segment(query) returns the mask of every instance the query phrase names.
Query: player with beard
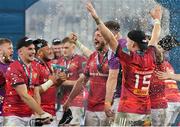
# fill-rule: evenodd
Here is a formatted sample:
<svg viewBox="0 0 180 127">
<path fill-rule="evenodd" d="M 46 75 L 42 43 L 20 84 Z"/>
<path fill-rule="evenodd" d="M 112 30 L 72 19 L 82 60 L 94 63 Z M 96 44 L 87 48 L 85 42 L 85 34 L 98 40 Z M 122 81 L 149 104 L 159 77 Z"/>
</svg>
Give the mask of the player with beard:
<svg viewBox="0 0 180 127">
<path fill-rule="evenodd" d="M 51 47 L 53 51 L 54 55 L 54 59 L 56 60 L 61 57 L 63 56 L 63 51 L 62 53 L 63 46 L 62 41 L 60 39 L 56 38 L 54 39 L 53 39 Z"/>
<path fill-rule="evenodd" d="M 51 67 L 53 56 L 54 55 L 51 48 L 49 46 L 47 41 L 43 39 L 37 39 L 33 41 L 33 43 L 35 46 L 36 53 L 36 57 L 35 61 L 39 63 L 39 70 L 41 73 L 40 82 L 39 80 L 39 85 L 35 86 L 35 98 L 38 103 L 41 104 L 42 109 L 47 112 L 51 114 L 53 116 L 54 120 L 49 124 L 43 126 L 57 126 L 56 115 L 55 105 L 56 99 L 56 89 L 57 89 L 56 85 L 60 85 L 60 82 L 64 81 L 66 76 L 65 73 L 59 73 L 59 82 L 55 84 L 48 88 L 44 89 L 40 86 L 38 86 L 42 84 L 47 81 L 48 81 L 49 77 L 49 76 L 53 75 L 53 71 L 55 71 L 51 69 Z"/>
<path fill-rule="evenodd" d="M 87 108 L 85 116 L 85 126 L 104 126 L 108 125 L 108 123 L 106 115 L 104 111 L 104 106 L 106 90 L 106 83 L 108 76 L 109 71 L 108 64 L 108 58 L 107 60 L 108 54 L 108 46 L 106 42 L 97 28 L 94 34 L 94 43 L 96 51 L 93 52 L 90 56 L 88 60 L 84 70 L 84 74 L 81 75 L 74 86 L 70 94 L 63 107 L 65 111 L 67 110 L 73 101 L 76 96 L 80 93 L 83 87 L 83 85 L 90 81 L 90 88 L 88 97 L 87 102 Z"/>
<path fill-rule="evenodd" d="M 127 41 L 126 46 L 128 47 L 123 47 L 118 43 L 113 34 L 103 23 L 97 14 L 91 3 L 89 2 L 86 7 L 95 21 L 102 35 L 109 44 L 110 48 L 114 51 L 119 59 L 122 66 L 122 77 L 123 75 L 122 84 L 122 89 L 120 101 L 118 109 L 118 112 L 115 117 L 114 126 L 140 126 L 147 125 L 147 126 L 151 125 L 150 110 L 149 88 L 151 76 L 154 70 L 156 61 L 155 54 L 156 50 L 154 46 L 157 45 L 161 29 L 160 25 L 160 21 L 162 14 L 160 7 L 155 8 L 151 13 L 152 16 L 155 20 L 156 18 L 153 30 L 151 39 L 148 44 L 145 33 L 141 31 L 135 30 L 130 31 L 127 36 Z"/>
<path fill-rule="evenodd" d="M 1 38 L 0 41 L 0 126 L 4 125 L 3 124 L 3 118 L 2 113 L 3 115 L 2 108 L 3 102 L 5 93 L 5 89 L 4 88 L 6 80 L 5 82 L 5 76 L 6 78 L 5 74 L 9 65 L 12 61 L 13 53 L 13 46 L 11 40 L 10 40 L 6 38 Z"/>
<path fill-rule="evenodd" d="M 6 73 L 5 97 L 3 105 L 3 109 L 4 123 L 5 126 L 28 126 L 29 124 L 30 116 L 32 115 L 32 111 L 36 113 L 36 117 L 45 120 L 42 122 L 49 123 L 52 117 L 49 113 L 45 112 L 35 100 L 33 97 L 34 91 L 34 86 L 39 83 L 39 72 L 37 64 L 34 62 L 35 48 L 32 40 L 26 37 L 25 37 L 18 41 L 16 48 L 17 46 L 18 56 L 18 60 L 12 62 L 9 66 Z M 49 82 L 48 82 L 41 85 L 46 86 L 53 83 L 55 80 L 54 81 L 52 77 Z"/>
<path fill-rule="evenodd" d="M 106 91 L 105 108 L 105 112 L 108 117 L 112 117 L 114 116 L 114 112 L 118 111 L 117 110 L 120 97 L 121 85 L 122 75 L 121 66 L 117 57 L 115 57 L 113 52 L 111 51 L 113 50 L 109 50 L 108 53 L 108 58 L 109 72 L 108 79 L 106 85 Z M 125 47 L 126 42 L 125 40 L 121 38 L 120 30 L 120 26 L 118 22 L 114 21 L 108 21 L 104 23 L 107 28 L 112 32 L 118 41 L 121 41 L 123 47 L 124 45 Z M 75 33 L 71 33 L 69 37 L 71 40 L 75 42 L 78 47 L 83 53 L 85 55 L 89 57 L 91 53 L 93 52 L 79 42 L 77 35 Z M 112 104 L 114 105 L 111 105 Z"/>
</svg>

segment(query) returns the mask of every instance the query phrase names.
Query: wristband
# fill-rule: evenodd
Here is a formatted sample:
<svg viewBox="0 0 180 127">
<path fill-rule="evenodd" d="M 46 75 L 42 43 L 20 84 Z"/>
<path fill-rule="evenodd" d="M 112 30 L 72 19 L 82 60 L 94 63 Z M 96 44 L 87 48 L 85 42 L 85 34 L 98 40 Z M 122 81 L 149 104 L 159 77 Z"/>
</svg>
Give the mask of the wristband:
<svg viewBox="0 0 180 127">
<path fill-rule="evenodd" d="M 76 44 L 80 49 L 82 45 L 80 41 L 78 40 L 77 39 Z"/>
<path fill-rule="evenodd" d="M 48 80 L 48 81 L 41 85 L 41 86 L 43 90 L 44 91 L 45 91 L 50 87 L 53 85 L 53 81 L 52 80 Z"/>
<path fill-rule="evenodd" d="M 95 21 L 98 26 L 101 22 L 99 18 L 94 18 Z"/>
<path fill-rule="evenodd" d="M 111 107 L 111 102 L 105 102 L 105 106 Z"/>
<path fill-rule="evenodd" d="M 154 22 L 154 24 L 159 24 L 160 26 L 161 23 L 159 19 L 155 19 Z"/>
</svg>

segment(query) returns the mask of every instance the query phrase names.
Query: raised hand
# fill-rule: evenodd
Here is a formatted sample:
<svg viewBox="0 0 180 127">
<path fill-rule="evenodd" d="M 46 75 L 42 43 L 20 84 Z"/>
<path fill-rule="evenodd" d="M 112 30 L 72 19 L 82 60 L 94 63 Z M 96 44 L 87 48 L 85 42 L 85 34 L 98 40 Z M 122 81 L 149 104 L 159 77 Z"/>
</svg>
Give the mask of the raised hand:
<svg viewBox="0 0 180 127">
<path fill-rule="evenodd" d="M 74 32 L 70 33 L 69 37 L 70 41 L 74 42 L 76 45 L 77 38 L 78 38 L 76 34 L 77 33 L 72 33 Z"/>
<path fill-rule="evenodd" d="M 94 19 L 98 19 L 98 16 L 95 9 L 94 8 L 91 2 L 88 2 L 86 5 L 86 7 L 89 12 Z"/>
<path fill-rule="evenodd" d="M 159 6 L 156 6 L 152 11 L 151 9 L 150 14 L 153 19 L 157 19 L 161 20 L 162 16 L 162 10 L 161 6 L 157 5 Z"/>
</svg>

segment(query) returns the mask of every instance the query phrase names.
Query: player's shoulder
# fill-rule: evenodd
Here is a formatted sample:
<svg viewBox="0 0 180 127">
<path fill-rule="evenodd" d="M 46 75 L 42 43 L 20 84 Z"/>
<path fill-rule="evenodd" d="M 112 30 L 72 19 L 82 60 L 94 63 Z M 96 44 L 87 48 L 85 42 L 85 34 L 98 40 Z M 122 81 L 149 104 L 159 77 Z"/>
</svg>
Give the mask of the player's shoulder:
<svg viewBox="0 0 180 127">
<path fill-rule="evenodd" d="M 12 63 L 10 63 L 9 67 L 16 67 L 17 68 L 21 65 L 19 61 L 17 60 L 13 61 Z"/>
<path fill-rule="evenodd" d="M 95 57 L 98 53 L 99 52 L 95 51 L 88 57 L 90 58 Z"/>
</svg>

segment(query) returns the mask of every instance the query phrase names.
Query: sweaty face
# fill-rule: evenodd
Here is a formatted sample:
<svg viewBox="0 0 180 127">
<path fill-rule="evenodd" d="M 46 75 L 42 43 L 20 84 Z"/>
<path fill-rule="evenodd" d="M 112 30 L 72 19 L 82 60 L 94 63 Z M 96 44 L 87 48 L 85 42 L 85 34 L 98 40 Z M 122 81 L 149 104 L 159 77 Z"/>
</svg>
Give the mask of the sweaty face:
<svg viewBox="0 0 180 127">
<path fill-rule="evenodd" d="M 6 62 L 7 60 L 7 62 L 12 60 L 13 54 L 13 47 L 11 43 L 5 43 L 1 45 L 1 49 L 3 54 L 3 56 L 5 60 Z"/>
<path fill-rule="evenodd" d="M 65 57 L 69 57 L 73 55 L 75 46 L 74 44 L 67 42 L 63 45 L 63 54 Z"/>
<path fill-rule="evenodd" d="M 97 51 L 102 51 L 104 48 L 106 44 L 106 42 L 100 32 L 97 30 L 94 34 L 94 44 Z"/>
<path fill-rule="evenodd" d="M 29 63 L 33 61 L 35 56 L 35 46 L 32 44 L 27 47 L 23 47 L 20 49 L 19 50 L 19 54 L 20 54 L 22 59 L 23 59 L 25 63 Z"/>
<path fill-rule="evenodd" d="M 61 44 L 57 45 L 52 45 L 52 49 L 54 53 L 54 54 L 56 57 L 60 57 L 62 55 L 63 45 L 64 44 Z"/>
</svg>

